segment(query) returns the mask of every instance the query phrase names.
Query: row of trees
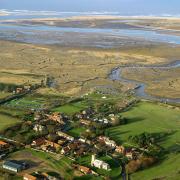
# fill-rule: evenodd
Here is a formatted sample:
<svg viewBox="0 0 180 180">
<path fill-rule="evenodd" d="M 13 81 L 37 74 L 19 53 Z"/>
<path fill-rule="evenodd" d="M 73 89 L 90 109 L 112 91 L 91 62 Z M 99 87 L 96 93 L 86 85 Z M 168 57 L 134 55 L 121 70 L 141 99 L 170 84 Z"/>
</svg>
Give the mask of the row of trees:
<svg viewBox="0 0 180 180">
<path fill-rule="evenodd" d="M 0 83 L 0 91 L 9 92 L 11 92 L 14 91 L 17 87 L 18 86 L 14 84 L 10 84 Z"/>
</svg>

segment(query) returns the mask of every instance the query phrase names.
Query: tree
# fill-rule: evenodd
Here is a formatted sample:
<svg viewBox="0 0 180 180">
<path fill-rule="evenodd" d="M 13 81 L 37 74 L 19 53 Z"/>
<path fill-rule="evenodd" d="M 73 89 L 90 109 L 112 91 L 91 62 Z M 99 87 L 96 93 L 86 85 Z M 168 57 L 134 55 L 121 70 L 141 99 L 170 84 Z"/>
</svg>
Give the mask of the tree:
<svg viewBox="0 0 180 180">
<path fill-rule="evenodd" d="M 57 140 L 58 139 L 58 135 L 54 134 L 50 133 L 52 134 L 49 134 L 47 137 L 49 141 L 53 141 L 53 142 Z"/>
<path fill-rule="evenodd" d="M 141 168 L 141 162 L 138 160 L 134 160 L 130 161 L 126 166 L 126 170 L 127 168 L 128 173 L 130 173 L 130 174 L 135 172 Z"/>
</svg>

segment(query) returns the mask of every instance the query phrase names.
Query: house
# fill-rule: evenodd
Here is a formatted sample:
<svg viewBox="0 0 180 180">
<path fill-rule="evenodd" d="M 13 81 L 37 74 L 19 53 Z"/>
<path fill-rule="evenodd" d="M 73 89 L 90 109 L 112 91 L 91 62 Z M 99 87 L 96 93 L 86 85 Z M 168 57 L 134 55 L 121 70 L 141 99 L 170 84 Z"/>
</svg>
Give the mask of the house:
<svg viewBox="0 0 180 180">
<path fill-rule="evenodd" d="M 134 158 L 134 151 L 130 148 L 131 149 L 126 149 L 125 152 L 125 156 L 130 160 Z"/>
<path fill-rule="evenodd" d="M 79 166 L 78 168 L 82 173 L 87 174 L 91 174 L 91 169 L 87 167 L 83 166 Z"/>
<path fill-rule="evenodd" d="M 40 146 L 45 143 L 45 138 L 39 138 L 35 140 L 30 144 L 33 146 Z"/>
<path fill-rule="evenodd" d="M 78 140 L 83 143 L 86 143 L 86 139 L 80 138 Z"/>
<path fill-rule="evenodd" d="M 0 150 L 4 150 L 8 148 L 9 146 L 9 144 L 5 142 L 0 140 Z"/>
<path fill-rule="evenodd" d="M 35 113 L 34 116 L 34 120 L 37 121 L 41 120 L 42 119 L 42 115 L 39 113 Z"/>
<path fill-rule="evenodd" d="M 64 146 L 61 150 L 61 154 L 68 154 L 70 151 L 70 149 L 67 145 L 65 148 Z"/>
<path fill-rule="evenodd" d="M 112 140 L 109 139 L 109 137 L 101 136 L 98 137 L 99 141 L 105 142 L 104 143 L 108 146 L 114 148 L 116 147 L 116 142 Z"/>
<path fill-rule="evenodd" d="M 115 152 L 116 151 L 117 153 L 124 154 L 125 154 L 125 148 L 122 146 L 116 146 Z"/>
<path fill-rule="evenodd" d="M 63 120 L 64 120 L 62 115 L 58 112 L 55 112 L 49 115 L 50 114 L 46 114 L 46 116 L 47 116 L 49 120 L 57 122 L 61 124 L 65 124 Z"/>
<path fill-rule="evenodd" d="M 50 180 L 60 180 L 60 177 L 54 177 L 56 176 L 49 174 L 51 173 L 47 173 L 43 172 L 41 175 L 43 176 L 43 180 L 47 180 L 45 179 Z M 60 175 L 55 175 L 58 176 Z"/>
<path fill-rule="evenodd" d="M 24 89 L 22 88 L 16 88 L 16 94 L 18 94 L 23 93 Z"/>
<path fill-rule="evenodd" d="M 5 161 L 2 166 L 4 169 L 11 171 L 16 172 L 16 173 L 21 171 L 26 168 L 26 164 L 24 162 L 14 161 L 16 160 L 11 160 L 9 161 Z"/>
<path fill-rule="evenodd" d="M 50 146 L 55 148 L 56 150 L 60 148 L 61 146 L 58 144 L 51 141 L 45 140 L 45 142 L 46 146 Z"/>
<path fill-rule="evenodd" d="M 39 124 L 35 124 L 33 130 L 37 132 L 43 132 L 41 131 L 45 130 L 45 126 L 43 126 Z"/>
<path fill-rule="evenodd" d="M 84 125 L 89 126 L 91 122 L 89 120 L 81 119 L 80 122 L 83 126 Z"/>
<path fill-rule="evenodd" d="M 79 138 L 78 141 L 82 142 L 80 143 L 85 143 L 89 145 L 93 144 L 92 143 L 90 140 L 82 138 Z"/>
<path fill-rule="evenodd" d="M 109 124 L 109 123 L 108 119 L 104 118 L 106 119 L 103 119 L 103 123 L 105 124 Z"/>
<path fill-rule="evenodd" d="M 52 152 L 57 151 L 59 150 L 61 146 L 58 144 L 54 142 L 50 141 L 47 140 L 43 138 L 38 138 L 40 139 L 35 140 L 30 144 L 33 146 L 38 146 L 38 148 L 43 150 L 44 151 L 54 151 Z"/>
<path fill-rule="evenodd" d="M 37 178 L 36 177 L 29 174 L 25 174 L 23 177 L 23 180 L 37 180 Z"/>
<path fill-rule="evenodd" d="M 29 85 L 24 85 L 24 89 L 27 91 L 30 91 L 31 90 L 31 86 Z"/>
<path fill-rule="evenodd" d="M 109 164 L 101 160 L 96 159 L 96 156 L 94 155 L 92 155 L 91 164 L 91 166 L 93 166 L 97 168 L 106 170 L 110 170 L 110 168 Z"/>
<path fill-rule="evenodd" d="M 61 131 L 58 131 L 57 133 L 59 136 L 64 138 L 70 141 L 74 141 L 74 137 L 71 136 Z"/>
<path fill-rule="evenodd" d="M 62 146 L 63 145 L 68 142 L 67 141 L 67 140 L 63 138 L 63 139 L 58 140 L 58 144 Z"/>
</svg>

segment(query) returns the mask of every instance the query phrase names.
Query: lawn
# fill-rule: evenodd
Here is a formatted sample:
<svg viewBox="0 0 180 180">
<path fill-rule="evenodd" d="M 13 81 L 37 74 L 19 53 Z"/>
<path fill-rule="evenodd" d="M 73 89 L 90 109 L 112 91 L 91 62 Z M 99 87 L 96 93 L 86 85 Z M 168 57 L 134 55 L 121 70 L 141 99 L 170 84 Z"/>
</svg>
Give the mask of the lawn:
<svg viewBox="0 0 180 180">
<path fill-rule="evenodd" d="M 71 160 L 67 159 L 69 158 L 63 157 L 59 160 L 58 160 L 54 157 L 51 155 L 47 153 L 34 151 L 35 150 L 29 150 L 33 155 L 39 158 L 44 161 L 55 170 L 61 174 L 61 176 L 68 180 L 69 178 L 70 180 L 73 175 L 73 172 L 71 168 Z"/>
<path fill-rule="evenodd" d="M 93 167 L 90 166 L 91 162 L 91 156 L 89 155 L 85 155 L 87 156 L 83 156 L 77 159 L 77 161 L 78 163 L 87 167 L 89 167 L 96 172 L 101 175 L 107 177 L 111 177 L 109 178 L 113 180 L 120 179 L 121 169 L 120 165 L 114 160 L 109 156 L 104 156 L 96 158 L 102 160 L 106 162 L 110 165 L 111 170 L 109 171 L 105 171 L 107 170 L 100 169 Z"/>
<path fill-rule="evenodd" d="M 70 115 L 72 115 L 81 111 L 82 110 L 87 108 L 88 107 L 86 103 L 83 101 L 79 101 L 77 102 L 71 103 L 58 107 L 53 109 L 53 111 L 64 113 Z"/>
<path fill-rule="evenodd" d="M 2 99 L 11 95 L 12 95 L 12 93 L 0 92 L 0 99 Z"/>
<path fill-rule="evenodd" d="M 139 179 L 140 176 L 142 180 L 154 179 L 153 178 L 161 176 L 168 176 L 172 174 L 173 170 L 177 173 L 178 169 L 177 166 L 180 162 L 178 163 L 176 151 L 178 151 L 179 147 L 180 131 L 179 132 L 180 125 L 179 120 L 180 122 L 180 110 L 171 108 L 164 105 L 157 104 L 148 102 L 140 102 L 135 106 L 128 111 L 121 113 L 122 116 L 128 118 L 129 122 L 127 125 L 119 126 L 108 129 L 109 135 L 112 139 L 116 140 L 119 143 L 125 143 L 130 135 L 134 135 L 139 134 L 144 132 L 157 133 L 166 132 L 170 133 L 160 144 L 170 152 L 167 156 L 163 162 L 153 168 L 142 171 L 135 174 L 133 179 Z"/>
<path fill-rule="evenodd" d="M 22 118 L 26 112 L 27 111 L 23 111 L 23 109 L 8 108 L 8 107 L 1 106 L 0 109 L 0 114 L 8 115 L 11 116 L 15 117 Z"/>
<path fill-rule="evenodd" d="M 55 155 L 45 152 L 36 151 L 31 149 L 25 149 L 20 151 L 19 151 L 12 154 L 11 155 L 10 157 L 14 159 L 22 160 L 23 159 L 34 162 L 35 165 L 36 163 L 36 166 L 31 169 L 28 170 L 31 171 L 52 171 L 56 172 L 62 176 L 65 180 L 69 180 L 72 179 L 73 175 L 73 170 L 71 166 L 71 162 L 73 162 L 67 158 L 63 156 L 59 158 L 58 159 Z"/>
<path fill-rule="evenodd" d="M 45 100 L 42 98 L 35 98 L 32 96 L 27 96 L 20 99 L 17 99 L 13 100 L 10 102 L 6 104 L 9 107 L 11 107 L 19 109 L 29 109 L 36 108 L 40 108 L 45 104 Z"/>
<path fill-rule="evenodd" d="M 74 137 L 80 137 L 81 133 L 85 132 L 86 128 L 84 127 L 76 127 L 78 128 L 75 127 L 73 128 L 67 132 Z"/>
<path fill-rule="evenodd" d="M 0 131 L 1 131 L 10 126 L 14 125 L 19 122 L 20 122 L 20 119 L 7 115 L 3 114 L 0 114 Z"/>
<path fill-rule="evenodd" d="M 13 100 L 5 104 L 4 106 L 11 108 L 22 109 L 27 110 L 32 109 L 36 109 L 48 107 L 52 107 L 54 104 L 59 103 L 64 103 L 66 97 L 61 96 L 49 95 L 44 95 L 36 93 L 34 94 L 29 94 L 22 98 Z"/>
<path fill-rule="evenodd" d="M 155 178 L 156 177 L 165 177 L 166 175 L 166 179 L 173 180 L 178 180 L 179 174 L 179 170 L 180 170 L 179 166 L 180 162 L 180 154 L 169 154 L 165 160 L 159 164 L 157 165 L 142 171 L 140 171 L 132 175 L 132 179 L 135 180 L 139 180 L 139 178 L 140 176 L 142 180 L 150 180 Z"/>
</svg>

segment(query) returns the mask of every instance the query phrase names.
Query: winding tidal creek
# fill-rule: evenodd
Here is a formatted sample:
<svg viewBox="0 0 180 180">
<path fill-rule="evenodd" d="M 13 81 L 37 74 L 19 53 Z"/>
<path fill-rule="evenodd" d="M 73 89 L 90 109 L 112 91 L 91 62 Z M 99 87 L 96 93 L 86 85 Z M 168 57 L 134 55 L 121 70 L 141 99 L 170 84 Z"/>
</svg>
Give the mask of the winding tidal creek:
<svg viewBox="0 0 180 180">
<path fill-rule="evenodd" d="M 146 92 L 145 90 L 147 85 L 145 83 L 130 79 L 125 78 L 127 77 L 122 77 L 122 76 L 121 72 L 123 68 L 135 68 L 139 69 L 143 68 L 147 69 L 149 68 L 160 69 L 164 69 L 179 68 L 180 66 L 180 61 L 174 61 L 176 62 L 172 62 L 172 63 L 159 66 L 139 66 L 135 65 L 133 66 L 129 65 L 125 66 L 120 66 L 113 69 L 110 74 L 109 77 L 111 80 L 124 82 L 127 83 L 132 83 L 136 85 L 136 87 L 133 91 L 135 96 L 145 99 L 150 100 L 163 102 L 176 103 L 180 103 L 180 98 L 174 98 L 176 99 L 160 97 L 151 95 L 147 93 Z"/>
</svg>

